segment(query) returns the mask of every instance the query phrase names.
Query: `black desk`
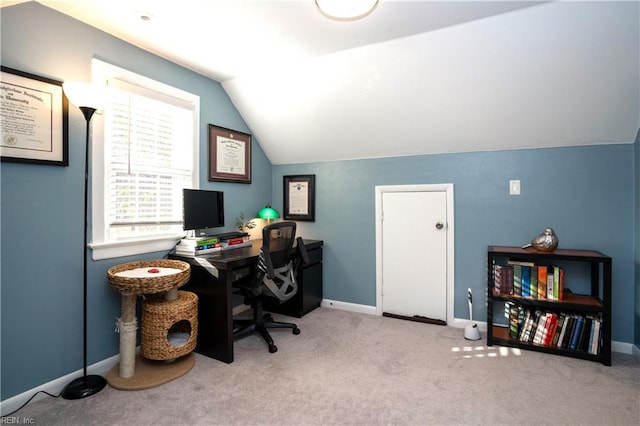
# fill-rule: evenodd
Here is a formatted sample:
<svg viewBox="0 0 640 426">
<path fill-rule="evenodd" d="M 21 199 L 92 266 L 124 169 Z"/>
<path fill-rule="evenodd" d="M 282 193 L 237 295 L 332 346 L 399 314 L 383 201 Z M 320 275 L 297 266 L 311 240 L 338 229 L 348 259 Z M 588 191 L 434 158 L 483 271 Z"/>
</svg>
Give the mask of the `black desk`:
<svg viewBox="0 0 640 426">
<path fill-rule="evenodd" d="M 193 292 L 198 295 L 198 337 L 195 352 L 229 363 L 233 362 L 233 320 L 232 285 L 234 278 L 234 272 L 248 268 L 253 269 L 260 252 L 262 240 L 254 240 L 251 247 L 238 248 L 195 258 L 180 256 L 173 254 L 168 257 L 188 262 L 191 266 L 191 276 L 189 282 L 180 289 Z M 305 240 L 305 246 L 314 260 L 302 270 L 302 277 L 298 278 L 300 296 L 295 301 L 302 306 L 287 305 L 293 312 L 303 314 L 320 305 L 322 297 L 322 275 L 321 259 L 323 241 Z M 304 286 L 305 278 L 309 285 L 305 292 Z M 304 278 L 309 274 L 307 267 L 314 277 Z"/>
</svg>

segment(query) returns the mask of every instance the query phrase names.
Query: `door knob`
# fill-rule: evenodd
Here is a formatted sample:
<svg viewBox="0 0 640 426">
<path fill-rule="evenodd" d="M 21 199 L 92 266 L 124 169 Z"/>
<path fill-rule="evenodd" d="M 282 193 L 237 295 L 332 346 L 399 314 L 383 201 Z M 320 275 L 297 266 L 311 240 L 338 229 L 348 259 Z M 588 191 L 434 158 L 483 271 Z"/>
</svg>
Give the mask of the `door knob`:
<svg viewBox="0 0 640 426">
<path fill-rule="evenodd" d="M 444 226 L 444 224 L 440 221 L 436 223 L 435 227 L 439 230 L 443 228 Z"/>
</svg>

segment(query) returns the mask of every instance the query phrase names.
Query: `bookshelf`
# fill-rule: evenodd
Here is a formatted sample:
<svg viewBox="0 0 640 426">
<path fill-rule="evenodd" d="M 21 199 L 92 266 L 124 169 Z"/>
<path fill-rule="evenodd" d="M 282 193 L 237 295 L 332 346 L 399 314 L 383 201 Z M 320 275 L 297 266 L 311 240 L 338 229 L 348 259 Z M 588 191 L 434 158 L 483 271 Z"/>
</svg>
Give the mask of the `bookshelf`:
<svg viewBox="0 0 640 426">
<path fill-rule="evenodd" d="M 599 251 L 558 249 L 550 253 L 539 252 L 532 248 L 523 249 L 518 247 L 496 246 L 488 246 L 487 258 L 487 346 L 497 345 L 512 347 L 589 360 L 599 362 L 607 366 L 611 366 L 611 309 L 612 259 Z M 512 288 L 502 286 L 498 289 L 496 283 L 496 265 L 507 266 L 515 259 L 523 263 L 536 264 L 535 268 L 552 265 L 558 267 L 578 262 L 587 265 L 590 271 L 589 291 L 585 294 L 574 293 L 569 289 L 575 282 L 573 275 L 565 277 L 566 284 L 561 301 L 538 297 L 524 297 L 515 293 Z M 572 348 L 570 342 L 564 346 L 559 334 L 553 344 L 554 335 L 560 328 L 549 332 L 554 334 L 547 343 L 538 342 L 534 343 L 532 339 L 524 339 L 523 328 L 526 328 L 526 311 L 532 319 L 532 333 L 536 328 L 535 319 L 537 314 L 551 317 L 555 316 L 555 321 L 572 317 L 571 324 L 581 317 L 589 327 L 584 327 L 587 340 L 592 329 L 596 329 L 597 324 L 596 342 L 585 343 Z M 520 313 L 516 328 L 508 319 L 506 326 L 496 321 L 493 313 L 502 312 L 506 309 Z M 571 333 L 567 327 L 565 334 Z M 538 325 L 544 329 L 544 324 Z"/>
</svg>

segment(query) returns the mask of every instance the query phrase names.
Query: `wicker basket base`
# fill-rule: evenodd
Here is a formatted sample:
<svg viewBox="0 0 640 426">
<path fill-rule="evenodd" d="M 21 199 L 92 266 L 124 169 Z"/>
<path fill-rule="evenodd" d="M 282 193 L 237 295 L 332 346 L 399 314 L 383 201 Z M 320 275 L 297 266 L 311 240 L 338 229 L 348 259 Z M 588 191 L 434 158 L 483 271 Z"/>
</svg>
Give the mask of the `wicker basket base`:
<svg viewBox="0 0 640 426">
<path fill-rule="evenodd" d="M 122 378 L 119 374 L 119 364 L 115 365 L 109 372 L 106 377 L 110 386 L 116 389 L 126 391 L 133 391 L 149 389 L 160 386 L 185 375 L 195 366 L 195 358 L 194 354 L 189 354 L 178 359 L 170 363 L 163 361 L 148 360 L 138 355 L 135 359 L 136 369 L 135 374 L 129 378 Z"/>
<path fill-rule="evenodd" d="M 193 293 L 179 290 L 177 300 L 168 301 L 160 296 L 147 298 L 143 303 L 142 309 L 141 356 L 151 360 L 171 360 L 191 353 L 195 348 L 197 340 L 197 332 L 198 328 L 197 311 L 198 297 Z M 181 334 L 187 336 L 186 342 L 174 343 L 172 337 Z"/>
</svg>

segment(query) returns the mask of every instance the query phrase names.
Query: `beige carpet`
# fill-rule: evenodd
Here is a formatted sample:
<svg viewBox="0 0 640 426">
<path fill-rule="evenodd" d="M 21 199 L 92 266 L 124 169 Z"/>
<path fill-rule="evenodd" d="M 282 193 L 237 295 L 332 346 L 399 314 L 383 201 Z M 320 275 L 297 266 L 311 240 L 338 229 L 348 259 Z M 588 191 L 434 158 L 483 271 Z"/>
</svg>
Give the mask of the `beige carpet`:
<svg viewBox="0 0 640 426">
<path fill-rule="evenodd" d="M 272 355 L 258 336 L 250 336 L 236 343 L 234 364 L 229 365 L 198 355 L 193 369 L 185 376 L 159 387 L 142 391 L 120 391 L 110 387 L 89 398 L 73 401 L 49 398 L 31 403 L 14 415 L 40 425 L 421 425 L 463 424 L 468 425 L 640 425 L 640 363 L 628 355 L 614 354 L 611 368 L 589 361 L 497 347 L 486 348 L 484 341 L 466 342 L 461 329 L 327 309 L 318 309 L 297 321 L 303 333 L 295 336 L 285 330 L 272 333 L 280 351 Z"/>
</svg>

